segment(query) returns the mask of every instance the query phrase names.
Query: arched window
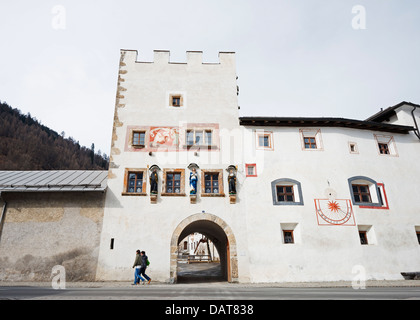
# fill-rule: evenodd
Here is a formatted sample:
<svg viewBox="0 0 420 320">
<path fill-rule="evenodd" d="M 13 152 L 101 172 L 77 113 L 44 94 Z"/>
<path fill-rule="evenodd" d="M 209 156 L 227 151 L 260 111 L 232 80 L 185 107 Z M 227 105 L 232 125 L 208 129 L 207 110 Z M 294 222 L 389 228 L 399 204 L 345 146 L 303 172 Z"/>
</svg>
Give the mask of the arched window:
<svg viewBox="0 0 420 320">
<path fill-rule="evenodd" d="M 292 179 L 286 178 L 281 178 L 271 182 L 273 205 L 303 205 L 303 200 L 301 186 L 300 182 Z"/>
<path fill-rule="evenodd" d="M 380 190 L 376 181 L 370 178 L 363 176 L 356 176 L 348 179 L 349 187 L 352 200 L 354 205 L 358 205 L 374 207 L 379 207 L 383 206 L 383 198 Z"/>
</svg>

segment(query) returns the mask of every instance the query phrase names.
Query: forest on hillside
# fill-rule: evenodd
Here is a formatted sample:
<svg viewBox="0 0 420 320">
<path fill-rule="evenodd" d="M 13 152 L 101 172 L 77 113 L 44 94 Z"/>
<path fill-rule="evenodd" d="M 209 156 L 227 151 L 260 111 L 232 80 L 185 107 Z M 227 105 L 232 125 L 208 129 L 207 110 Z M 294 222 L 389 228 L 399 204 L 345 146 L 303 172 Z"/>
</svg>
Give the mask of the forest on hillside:
<svg viewBox="0 0 420 320">
<path fill-rule="evenodd" d="M 95 153 L 95 150 L 93 142 L 90 148 L 81 145 L 72 137 L 64 138 L 64 131 L 60 134 L 43 125 L 29 114 L 23 115 L 20 110 L 13 108 L 6 103 L 0 101 L 0 170 L 108 170 L 109 159 L 106 154 L 102 154 L 99 150 Z"/>
</svg>

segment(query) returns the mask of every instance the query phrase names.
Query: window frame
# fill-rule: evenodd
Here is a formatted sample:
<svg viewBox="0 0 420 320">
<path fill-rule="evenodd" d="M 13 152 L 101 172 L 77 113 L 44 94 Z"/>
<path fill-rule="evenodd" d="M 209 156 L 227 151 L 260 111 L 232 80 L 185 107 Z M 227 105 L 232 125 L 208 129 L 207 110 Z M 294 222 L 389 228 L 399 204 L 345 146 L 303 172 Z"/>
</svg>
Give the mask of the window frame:
<svg viewBox="0 0 420 320">
<path fill-rule="evenodd" d="M 270 150 L 270 151 L 274 150 L 273 137 L 273 132 L 271 131 L 257 130 L 259 131 L 255 131 L 256 139 L 256 149 L 259 150 Z M 267 137 L 268 145 L 268 146 L 263 145 L 262 147 L 259 142 L 260 141 L 260 137 Z"/>
<path fill-rule="evenodd" d="M 245 167 L 246 177 L 257 177 L 257 168 L 255 163 L 251 164 L 245 164 Z M 253 169 L 254 167 L 253 172 L 253 174 L 249 174 L 248 169 L 252 167 Z"/>
<path fill-rule="evenodd" d="M 161 196 L 170 196 L 181 197 L 186 195 L 185 192 L 185 169 L 174 169 L 170 168 L 172 169 L 163 169 L 162 187 Z M 171 192 L 167 192 L 167 184 L 168 180 L 167 175 L 170 174 L 180 174 L 180 191 L 179 193 Z"/>
<path fill-rule="evenodd" d="M 201 196 L 204 197 L 223 197 L 225 196 L 224 192 L 223 177 L 223 170 L 221 169 L 202 169 L 201 172 Z M 217 173 L 218 175 L 218 193 L 206 193 L 205 190 L 205 178 L 206 174 L 215 174 Z"/>
<path fill-rule="evenodd" d="M 271 182 L 272 195 L 273 205 L 304 205 L 301 184 L 299 181 L 293 179 L 287 178 L 281 178 L 275 180 Z M 278 201 L 277 194 L 277 186 L 293 186 L 294 200 L 293 202 L 287 201 Z"/>
<path fill-rule="evenodd" d="M 276 189 L 277 201 L 280 202 L 295 202 L 294 199 L 295 199 L 294 192 L 294 186 L 292 185 L 276 185 Z M 285 200 L 279 200 L 279 196 L 283 196 Z M 293 197 L 291 201 L 287 200 L 289 196 Z M 291 190 L 289 193 L 286 188 L 290 188 Z M 280 193 L 279 190 L 281 187 L 282 191 Z"/>
<path fill-rule="evenodd" d="M 357 205 L 361 208 L 369 208 L 388 209 L 387 198 L 385 203 L 382 202 L 386 199 L 386 194 L 381 195 L 379 187 L 377 182 L 369 177 L 361 176 L 355 176 L 348 179 L 348 184 L 352 202 L 353 205 Z M 353 190 L 353 185 L 367 185 L 369 190 L 371 202 L 356 201 L 355 196 Z M 379 184 L 382 188 L 384 192 L 384 184 Z"/>
<path fill-rule="evenodd" d="M 321 133 L 321 129 L 317 128 L 305 128 L 303 129 L 299 129 L 299 133 L 301 142 L 301 147 L 303 151 L 324 151 L 322 137 Z M 306 146 L 305 139 L 309 139 L 312 138 L 316 141 L 313 144 L 317 147 L 315 148 L 306 148 Z"/>
<path fill-rule="evenodd" d="M 283 244 L 295 244 L 294 235 L 294 230 L 292 229 L 288 230 L 282 230 L 283 232 Z M 286 233 L 290 233 L 291 241 L 292 242 L 286 241 Z"/>
<path fill-rule="evenodd" d="M 362 245 L 369 245 L 368 237 L 367 232 L 369 231 L 363 230 L 358 230 L 359 238 L 361 246 Z M 363 240 L 362 238 L 363 235 Z"/>
<path fill-rule="evenodd" d="M 146 196 L 147 194 L 147 189 L 146 191 L 147 185 L 147 180 L 148 178 L 147 173 L 147 169 L 145 168 L 125 168 L 124 177 L 124 183 L 122 195 L 135 196 Z M 136 174 L 141 173 L 143 174 L 142 185 L 142 192 L 130 192 L 128 191 L 129 185 L 129 175 L 130 173 L 134 173 Z"/>
<path fill-rule="evenodd" d="M 137 148 L 144 148 L 146 145 L 146 131 L 144 130 L 139 130 L 134 129 L 131 133 L 131 146 Z M 140 143 L 136 144 L 134 143 L 135 139 L 135 134 L 140 134 L 138 135 L 144 134 L 144 143 L 142 144 Z M 140 141 L 140 137 L 142 136 L 139 136 L 139 143 Z"/>
<path fill-rule="evenodd" d="M 398 157 L 398 153 L 395 141 L 393 136 L 392 135 L 374 134 L 374 137 L 376 144 L 378 155 L 386 157 Z M 386 145 L 386 146 L 388 153 L 382 153 L 381 144 L 382 146 Z"/>
</svg>

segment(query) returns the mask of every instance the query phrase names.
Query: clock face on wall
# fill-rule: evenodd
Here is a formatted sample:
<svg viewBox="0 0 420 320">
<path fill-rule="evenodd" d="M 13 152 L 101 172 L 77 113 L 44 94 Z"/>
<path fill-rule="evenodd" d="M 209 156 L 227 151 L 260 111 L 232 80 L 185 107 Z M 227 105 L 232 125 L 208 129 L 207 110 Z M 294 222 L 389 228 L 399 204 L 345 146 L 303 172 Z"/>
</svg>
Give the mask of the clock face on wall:
<svg viewBox="0 0 420 320">
<path fill-rule="evenodd" d="M 351 201 L 350 199 L 315 199 L 315 205 L 318 223 L 318 225 L 350 225 L 354 226 L 355 224 Z"/>
</svg>

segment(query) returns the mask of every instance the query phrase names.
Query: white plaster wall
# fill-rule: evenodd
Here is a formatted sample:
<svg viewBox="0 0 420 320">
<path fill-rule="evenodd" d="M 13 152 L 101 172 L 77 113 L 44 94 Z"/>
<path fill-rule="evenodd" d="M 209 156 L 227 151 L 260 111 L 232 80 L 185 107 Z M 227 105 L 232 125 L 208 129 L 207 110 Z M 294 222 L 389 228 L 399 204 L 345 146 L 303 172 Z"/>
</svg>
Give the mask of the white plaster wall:
<svg viewBox="0 0 420 320">
<path fill-rule="evenodd" d="M 264 128 L 246 127 L 244 131 L 245 146 L 255 145 L 255 129 L 272 131 L 274 136 L 274 151 L 263 151 L 263 155 L 256 153 L 254 146 L 244 150 L 244 163 L 257 163 L 258 177 L 247 177 L 243 185 L 247 221 L 251 276 L 251 282 L 317 281 L 352 280 L 356 274 L 352 274 L 352 268 L 357 264 L 365 267 L 367 279 L 402 279 L 400 272 L 409 271 L 418 271 L 420 267 L 420 247 L 416 239 L 415 228 L 420 223 L 419 198 L 420 194 L 414 182 L 420 175 L 418 160 L 420 155 L 419 140 L 412 134 L 406 135 L 338 128 L 321 128 L 324 151 L 312 151 L 302 150 L 299 135 L 299 128 Z M 363 209 L 353 204 L 356 226 L 318 226 L 315 210 L 314 199 L 325 198 L 325 189 L 330 188 L 336 190 L 338 199 L 351 199 L 347 178 L 360 175 L 369 177 L 385 185 L 390 209 Z M 290 205 L 273 206 L 272 202 L 271 181 L 281 178 L 290 178 L 301 182 L 304 202 L 304 206 Z M 379 155 L 373 133 L 380 134 L 388 134 L 393 136 L 398 150 L 398 157 Z M 281 223 L 297 223 L 299 227 L 299 240 L 294 244 L 283 244 L 282 239 Z M 376 240 L 374 244 L 364 246 L 360 244 L 357 225 L 372 225 Z M 349 154 L 348 141 L 357 142 L 359 154 Z"/>
<path fill-rule="evenodd" d="M 97 275 L 97 280 L 124 280 L 133 278 L 132 266 L 136 249 L 145 250 L 151 263 L 147 273 L 156 281 L 169 281 L 170 273 L 170 242 L 175 229 L 182 220 L 194 214 L 204 212 L 216 215 L 225 221 L 233 231 L 237 244 L 240 281 L 249 281 L 247 270 L 247 248 L 246 221 L 242 208 L 242 198 L 239 194 L 236 204 L 230 204 L 226 168 L 230 165 L 236 165 L 242 169 L 241 131 L 239 127 L 236 85 L 236 74 L 234 53 L 219 53 L 219 64 L 201 64 L 201 52 L 187 52 L 187 64 L 169 63 L 169 52 L 155 52 L 154 63 L 144 63 L 136 62 L 136 52 L 127 51 L 121 67 L 124 71 L 120 76 L 125 80 L 120 83 L 126 90 L 120 92 L 124 97 L 118 101 L 125 106 L 116 109 L 118 119 L 123 125 L 115 128 L 116 136 L 111 154 L 113 166 L 110 171 Z M 146 152 L 123 152 L 128 126 L 177 126 L 183 123 L 218 123 L 220 131 L 220 150 L 214 151 L 201 150 L 197 156 L 191 151 L 171 152 L 154 152 L 151 156 Z M 152 204 L 149 197 L 150 186 L 147 182 L 147 196 L 122 196 L 125 168 L 145 168 L 154 164 L 162 168 L 185 168 L 185 186 L 186 196 L 182 197 L 160 195 L 162 189 L 160 184 L 157 204 Z M 199 165 L 199 177 L 201 181 L 201 169 L 223 169 L 223 184 L 225 197 L 201 197 L 199 192 L 196 204 L 191 204 L 189 197 L 189 171 L 187 167 L 191 162 Z M 186 98 L 186 105 L 180 109 L 169 108 L 167 102 L 168 92 L 182 92 Z M 110 238 L 115 238 L 114 250 L 110 249 Z M 159 181 L 162 182 L 162 172 L 159 172 Z M 238 173 L 238 181 L 243 178 Z"/>
</svg>

